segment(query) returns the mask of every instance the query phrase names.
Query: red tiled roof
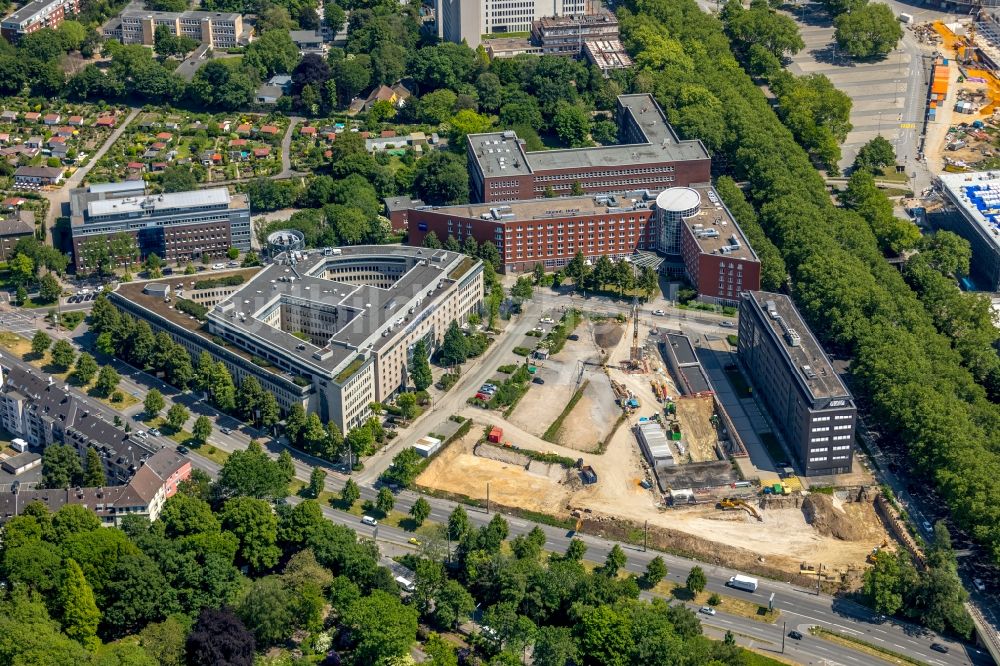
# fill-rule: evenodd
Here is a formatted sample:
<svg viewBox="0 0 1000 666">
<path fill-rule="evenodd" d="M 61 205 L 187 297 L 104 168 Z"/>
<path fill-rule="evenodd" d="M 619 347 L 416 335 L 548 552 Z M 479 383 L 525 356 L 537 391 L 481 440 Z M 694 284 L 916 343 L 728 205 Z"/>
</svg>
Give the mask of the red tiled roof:
<svg viewBox="0 0 1000 666">
<path fill-rule="evenodd" d="M 244 146 L 249 142 L 245 139 L 234 139 L 229 141 L 229 146 Z"/>
<path fill-rule="evenodd" d="M 315 135 L 317 131 L 316 127 L 309 126 L 305 126 L 300 129 L 300 134 L 309 135 Z"/>
<path fill-rule="evenodd" d="M 166 141 L 173 140 L 173 135 L 168 132 L 161 132 L 156 135 L 156 138 Z"/>
<path fill-rule="evenodd" d="M 392 138 L 396 137 L 396 132 L 393 130 L 384 130 L 380 133 L 381 138 Z"/>
<path fill-rule="evenodd" d="M 279 131 L 277 127 L 272 125 L 266 125 L 260 128 L 261 133 L 275 134 Z"/>
<path fill-rule="evenodd" d="M 257 148 L 253 150 L 254 157 L 264 157 L 270 155 L 270 148 L 266 147 L 262 148 Z"/>
</svg>

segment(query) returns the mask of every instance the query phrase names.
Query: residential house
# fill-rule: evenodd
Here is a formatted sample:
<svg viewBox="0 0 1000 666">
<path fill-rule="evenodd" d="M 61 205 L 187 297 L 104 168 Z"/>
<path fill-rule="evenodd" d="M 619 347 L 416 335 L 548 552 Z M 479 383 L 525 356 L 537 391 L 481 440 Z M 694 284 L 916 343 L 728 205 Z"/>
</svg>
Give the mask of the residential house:
<svg viewBox="0 0 1000 666">
<path fill-rule="evenodd" d="M 33 212 L 28 210 L 16 210 L 20 204 L 7 205 L 5 200 L 5 207 L 15 210 L 0 221 L 0 261 L 7 261 L 11 256 L 14 248 L 22 238 L 33 238 L 35 234 L 35 216 Z M 17 198 L 23 203 L 23 199 Z"/>
<path fill-rule="evenodd" d="M 15 186 L 42 186 L 55 184 L 59 184 L 63 177 L 65 170 L 61 167 L 38 167 L 22 166 L 15 169 L 14 180 Z"/>
<path fill-rule="evenodd" d="M 57 113 L 50 113 L 45 115 L 43 119 L 43 123 L 48 126 L 56 125 L 61 122 L 61 115 Z"/>
</svg>

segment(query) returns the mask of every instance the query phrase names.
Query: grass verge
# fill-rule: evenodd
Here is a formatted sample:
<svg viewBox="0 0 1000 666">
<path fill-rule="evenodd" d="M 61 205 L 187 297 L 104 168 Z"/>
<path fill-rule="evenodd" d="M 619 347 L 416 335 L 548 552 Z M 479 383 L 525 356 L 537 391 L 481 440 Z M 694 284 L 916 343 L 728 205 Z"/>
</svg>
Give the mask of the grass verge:
<svg viewBox="0 0 1000 666">
<path fill-rule="evenodd" d="M 890 650 L 857 638 L 819 627 L 809 627 L 809 633 L 834 643 L 838 643 L 881 659 L 893 664 L 911 664 L 915 666 L 927 666 L 927 662 L 921 661 L 903 653 Z"/>
<path fill-rule="evenodd" d="M 212 445 L 206 445 L 192 450 L 192 452 L 197 454 L 221 465 L 225 464 L 229 456 L 229 452 L 223 451 Z"/>
<path fill-rule="evenodd" d="M 769 611 L 766 605 L 761 604 L 725 595 L 719 595 L 722 601 L 714 608 L 724 613 L 766 623 L 774 624 L 781 614 L 779 610 Z M 661 582 L 653 589 L 664 594 L 668 594 L 677 599 L 703 606 L 709 605 L 708 600 L 712 595 L 705 590 L 693 596 L 685 586 Z"/>
<path fill-rule="evenodd" d="M 866 653 L 894 664 L 920 666 L 927 666 L 926 662 L 921 661 L 907 655 L 883 648 L 863 640 L 844 634 L 814 626 L 809 629 L 810 634 Z"/>
<path fill-rule="evenodd" d="M 582 397 L 585 390 L 589 384 L 589 380 L 586 380 L 570 399 L 565 407 L 557 418 L 547 429 L 543 434 L 542 439 L 556 444 L 558 435 L 564 421 L 569 415 Z"/>
</svg>

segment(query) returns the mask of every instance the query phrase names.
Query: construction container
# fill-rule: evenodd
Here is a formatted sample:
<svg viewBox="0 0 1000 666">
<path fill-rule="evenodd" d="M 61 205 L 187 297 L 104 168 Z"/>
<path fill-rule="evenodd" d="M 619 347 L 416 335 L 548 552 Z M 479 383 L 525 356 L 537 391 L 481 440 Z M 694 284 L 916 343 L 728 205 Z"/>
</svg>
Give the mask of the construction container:
<svg viewBox="0 0 1000 666">
<path fill-rule="evenodd" d="M 580 468 L 580 476 L 583 483 L 588 485 L 596 483 L 598 479 L 595 471 L 592 466 L 587 465 Z"/>
<path fill-rule="evenodd" d="M 500 443 L 502 439 L 503 432 L 501 428 L 493 425 L 488 435 L 488 441 L 495 443 Z"/>
<path fill-rule="evenodd" d="M 775 494 L 783 494 L 783 488 L 782 484 L 778 483 L 774 483 L 772 487 L 772 493 Z"/>
</svg>

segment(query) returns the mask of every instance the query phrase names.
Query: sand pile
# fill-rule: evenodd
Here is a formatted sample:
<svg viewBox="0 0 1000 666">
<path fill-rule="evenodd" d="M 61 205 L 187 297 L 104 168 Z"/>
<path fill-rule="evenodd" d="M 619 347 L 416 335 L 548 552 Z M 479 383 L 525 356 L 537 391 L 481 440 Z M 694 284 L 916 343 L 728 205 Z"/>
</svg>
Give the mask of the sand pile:
<svg viewBox="0 0 1000 666">
<path fill-rule="evenodd" d="M 594 335 L 596 343 L 605 350 L 610 350 L 616 347 L 623 336 L 624 330 L 624 326 L 616 321 L 605 321 L 594 326 Z"/>
<path fill-rule="evenodd" d="M 801 507 L 806 520 L 819 534 L 846 541 L 856 541 L 864 538 L 864 532 L 849 515 L 835 507 L 832 498 L 828 495 L 816 493 L 812 493 L 803 500 Z"/>
</svg>

